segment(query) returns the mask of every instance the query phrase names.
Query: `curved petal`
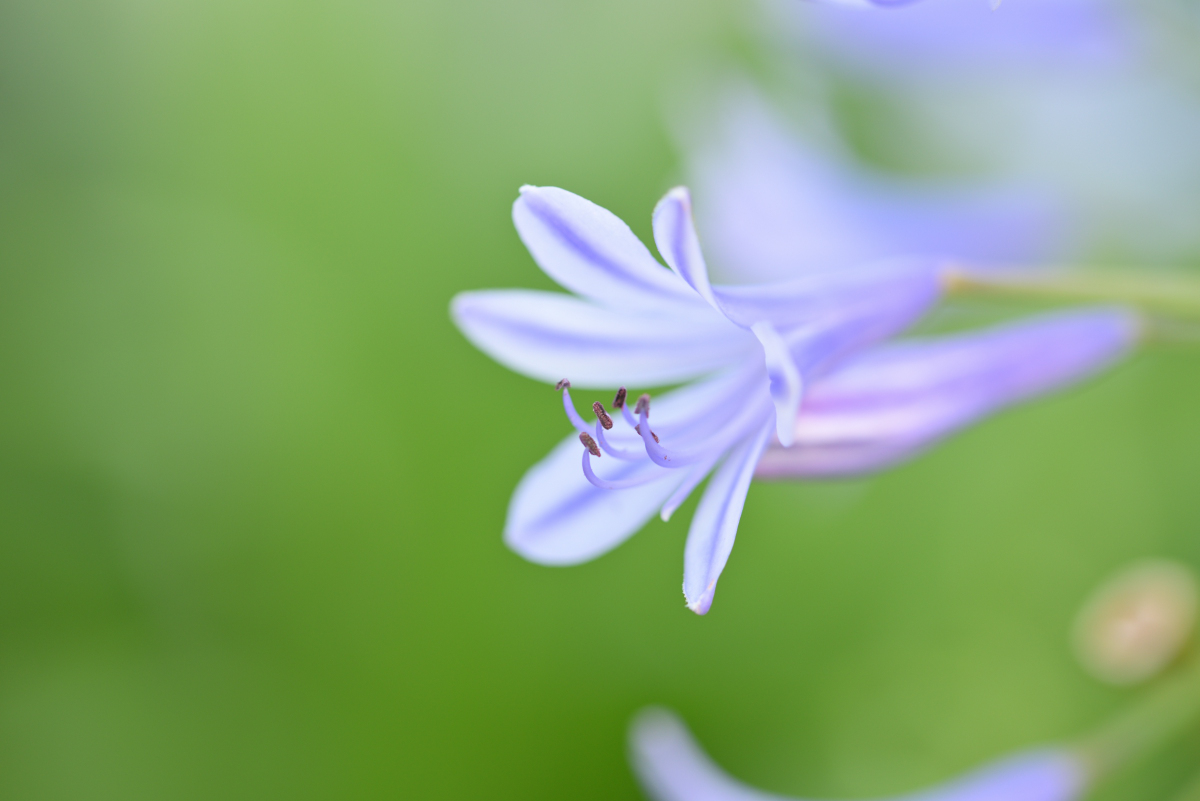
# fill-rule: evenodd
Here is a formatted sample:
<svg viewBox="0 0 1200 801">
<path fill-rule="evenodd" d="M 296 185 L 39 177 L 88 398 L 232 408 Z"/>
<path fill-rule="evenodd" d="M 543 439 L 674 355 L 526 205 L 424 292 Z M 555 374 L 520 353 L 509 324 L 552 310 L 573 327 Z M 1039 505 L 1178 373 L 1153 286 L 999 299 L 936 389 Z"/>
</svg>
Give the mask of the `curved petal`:
<svg viewBox="0 0 1200 801">
<path fill-rule="evenodd" d="M 801 801 L 753 788 L 728 775 L 702 749 L 679 717 L 664 708 L 650 708 L 639 713 L 632 722 L 629 735 L 631 763 L 648 796 L 655 801 Z M 893 801 L 1070 801 L 1080 796 L 1087 787 L 1084 766 L 1067 751 L 1059 749 L 1040 749 L 1017 754 L 986 766 L 965 776 L 925 791 L 895 797 Z"/>
<path fill-rule="evenodd" d="M 1136 317 L 1120 309 L 1103 309 L 1052 314 L 984 331 L 888 345 L 863 354 L 834 373 L 813 383 L 796 420 L 795 443 L 791 448 L 772 448 L 765 452 L 757 470 L 761 477 L 834 477 L 885 468 L 924 449 L 946 435 L 1008 405 L 1070 385 L 1110 365 L 1126 353 L 1135 342 L 1140 330 Z"/>
<path fill-rule="evenodd" d="M 450 304 L 453 320 L 473 344 L 503 365 L 531 377 L 552 382 L 566 377 L 579 387 L 612 387 L 624 383 L 653 387 L 688 380 L 753 356 L 758 348 L 754 338 L 709 309 L 699 307 L 689 314 L 620 312 L 562 294 L 529 290 L 491 290 L 460 293 Z"/>
<path fill-rule="evenodd" d="M 770 395 L 775 408 L 776 434 L 782 446 L 790 446 L 794 440 L 795 421 L 802 396 L 803 386 L 800 373 L 785 342 L 769 322 L 759 322 L 751 328 L 763 349 L 769 384 Z"/>
<path fill-rule="evenodd" d="M 580 295 L 615 308 L 658 308 L 664 303 L 698 304 L 698 298 L 679 278 L 659 264 L 623 221 L 604 208 L 560 188 L 524 186 L 513 207 L 513 220 L 521 238 L 540 267 L 560 285 Z"/>
<path fill-rule="evenodd" d="M 573 433 L 555 448 L 548 456 L 529 470 L 519 483 L 509 506 L 504 535 L 506 544 L 526 559 L 543 565 L 570 565 L 590 560 L 614 548 L 645 525 L 684 479 L 686 471 L 668 470 L 658 467 L 649 461 L 631 462 L 604 459 L 607 476 L 614 480 L 625 480 L 661 473 L 661 479 L 638 487 L 620 490 L 599 489 L 587 481 L 580 468 L 581 445 Z"/>
<path fill-rule="evenodd" d="M 773 427 L 767 422 L 731 452 L 712 478 L 700 502 L 690 527 L 685 549 L 684 592 L 688 607 L 698 614 L 705 614 L 710 608 L 718 579 L 727 561 L 733 545 L 748 489 L 757 463 Z"/>
<path fill-rule="evenodd" d="M 709 281 L 707 268 L 694 226 L 689 191 L 684 187 L 676 187 L 668 192 L 656 206 L 652 218 L 655 241 L 660 253 L 669 266 L 673 270 L 706 301 L 716 309 L 722 309 L 714 294 Z"/>
</svg>

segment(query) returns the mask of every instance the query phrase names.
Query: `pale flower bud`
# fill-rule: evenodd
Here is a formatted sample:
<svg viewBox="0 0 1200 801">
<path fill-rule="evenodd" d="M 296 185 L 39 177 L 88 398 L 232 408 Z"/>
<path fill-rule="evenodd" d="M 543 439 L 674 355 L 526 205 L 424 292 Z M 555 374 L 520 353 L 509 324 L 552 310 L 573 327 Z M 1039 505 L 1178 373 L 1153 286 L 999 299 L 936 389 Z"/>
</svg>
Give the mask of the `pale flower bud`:
<svg viewBox="0 0 1200 801">
<path fill-rule="evenodd" d="M 1179 563 L 1165 560 L 1147 560 L 1128 567 L 1097 589 L 1082 610 L 1076 622 L 1074 636 L 1077 654 L 1087 670 L 1099 679 L 1114 684 L 1132 684 L 1148 679 L 1164 668 L 1180 653 L 1192 632 L 1197 606 L 1197 583 L 1192 571 Z"/>
</svg>

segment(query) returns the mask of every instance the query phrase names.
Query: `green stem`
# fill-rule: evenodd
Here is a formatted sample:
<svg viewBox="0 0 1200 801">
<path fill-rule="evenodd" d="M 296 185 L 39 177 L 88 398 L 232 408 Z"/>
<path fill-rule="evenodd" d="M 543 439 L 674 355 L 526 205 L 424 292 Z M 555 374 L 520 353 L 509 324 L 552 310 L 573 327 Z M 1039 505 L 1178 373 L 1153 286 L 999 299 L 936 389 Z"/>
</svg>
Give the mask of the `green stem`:
<svg viewBox="0 0 1200 801">
<path fill-rule="evenodd" d="M 952 295 L 986 295 L 1060 301 L 1115 303 L 1134 305 L 1148 311 L 1200 319 L 1200 279 L 1192 275 L 1176 272 L 1058 269 L 987 272 L 954 267 L 946 276 L 947 292 Z"/>
<path fill-rule="evenodd" d="M 1093 782 L 1101 781 L 1154 751 L 1200 719 L 1200 660 L 1193 659 L 1184 667 L 1157 687 L 1143 702 L 1076 745 L 1075 753 L 1086 765 Z"/>
</svg>

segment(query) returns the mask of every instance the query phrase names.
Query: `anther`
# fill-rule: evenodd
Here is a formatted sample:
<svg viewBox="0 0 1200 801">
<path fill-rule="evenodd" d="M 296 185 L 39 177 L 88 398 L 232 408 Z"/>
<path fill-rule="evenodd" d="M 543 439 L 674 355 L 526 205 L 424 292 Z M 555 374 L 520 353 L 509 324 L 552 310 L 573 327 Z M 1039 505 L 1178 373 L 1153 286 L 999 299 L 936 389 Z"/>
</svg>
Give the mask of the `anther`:
<svg viewBox="0 0 1200 801">
<path fill-rule="evenodd" d="M 611 418 L 605 410 L 602 404 L 598 401 L 593 403 L 593 410 L 605 430 L 611 430 L 614 424 Z"/>
<path fill-rule="evenodd" d="M 620 409 L 624 407 L 626 399 L 627 391 L 625 387 L 620 387 L 616 394 L 612 404 L 614 409 Z"/>
<path fill-rule="evenodd" d="M 580 432 L 579 437 L 580 442 L 583 444 L 591 455 L 597 457 L 601 457 L 602 453 L 598 445 L 591 435 L 586 432 Z"/>
<path fill-rule="evenodd" d="M 564 390 L 562 389 L 566 388 L 570 388 L 571 384 L 568 379 L 564 378 L 557 383 L 555 387 L 556 391 Z"/>
<path fill-rule="evenodd" d="M 643 394 L 638 399 L 635 406 L 634 413 L 639 415 L 643 413 L 644 410 L 648 417 L 650 405 L 650 394 Z"/>
<path fill-rule="evenodd" d="M 650 433 L 651 437 L 655 440 L 656 443 L 660 442 L 659 438 L 656 433 L 651 430 Z M 635 431 L 640 435 L 641 433 L 640 428 L 640 424 L 635 426 Z"/>
</svg>

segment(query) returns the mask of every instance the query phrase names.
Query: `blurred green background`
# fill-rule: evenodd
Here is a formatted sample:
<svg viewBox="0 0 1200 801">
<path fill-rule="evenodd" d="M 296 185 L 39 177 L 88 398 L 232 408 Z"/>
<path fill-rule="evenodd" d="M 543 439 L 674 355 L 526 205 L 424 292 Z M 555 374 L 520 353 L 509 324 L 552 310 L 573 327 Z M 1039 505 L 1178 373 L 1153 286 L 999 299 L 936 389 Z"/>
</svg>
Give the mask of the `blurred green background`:
<svg viewBox="0 0 1200 801">
<path fill-rule="evenodd" d="M 748 58 L 739 2 L 461 3 L 4 0 L 0 15 L 0 797 L 17 799 L 386 798 L 639 799 L 625 760 L 624 727 L 641 704 L 677 707 L 718 761 L 740 778 L 773 791 L 831 797 L 873 796 L 913 789 L 1016 748 L 1082 733 L 1137 694 L 1101 688 L 1072 661 L 1067 633 L 1076 608 L 1099 581 L 1131 559 L 1156 554 L 1200 562 L 1200 505 L 1193 481 L 1200 455 L 1200 353 L 1152 351 L 1079 390 L 1001 415 L 903 468 L 869 481 L 817 485 L 755 484 L 713 613 L 700 619 L 685 609 L 679 587 L 688 513 L 653 525 L 613 553 L 580 568 L 538 568 L 509 553 L 499 539 L 508 496 L 521 474 L 568 431 L 554 392 L 490 363 L 448 322 L 448 299 L 467 287 L 548 286 L 514 235 L 508 209 L 520 183 L 562 185 L 614 210 L 646 237 L 652 204 L 679 174 L 661 113 L 666 86 L 692 62 Z M 1164 799 L 1186 777 L 1196 737 L 1112 789 L 1105 798 Z"/>
</svg>

